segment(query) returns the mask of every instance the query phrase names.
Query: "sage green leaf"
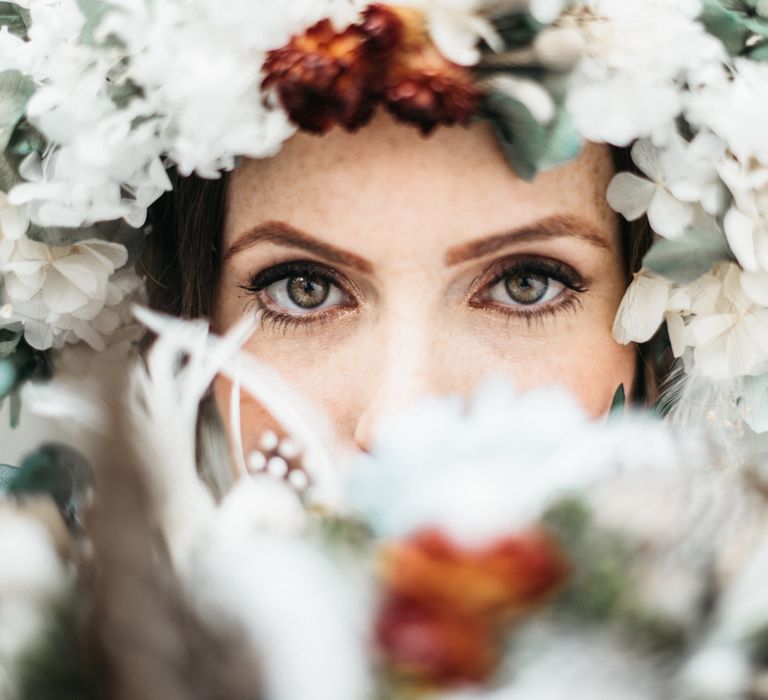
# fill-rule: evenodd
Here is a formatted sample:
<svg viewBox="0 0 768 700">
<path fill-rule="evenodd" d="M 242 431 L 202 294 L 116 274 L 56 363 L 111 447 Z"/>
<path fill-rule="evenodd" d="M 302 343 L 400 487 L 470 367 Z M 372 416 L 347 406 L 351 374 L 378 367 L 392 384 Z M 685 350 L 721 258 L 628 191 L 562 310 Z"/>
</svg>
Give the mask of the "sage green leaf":
<svg viewBox="0 0 768 700">
<path fill-rule="evenodd" d="M 0 360 L 0 400 L 5 399 L 15 388 L 17 384 L 18 370 L 13 358 L 9 356 Z"/>
<path fill-rule="evenodd" d="M 79 9 L 85 19 L 81 36 L 81 40 L 86 44 L 92 46 L 100 46 L 113 44 L 113 39 L 107 38 L 103 41 L 97 41 L 96 37 L 96 33 L 104 17 L 110 12 L 116 9 L 116 6 L 104 0 L 76 0 Z"/>
<path fill-rule="evenodd" d="M 14 352 L 15 352 L 23 336 L 23 329 L 18 329 L 0 328 L 0 359 L 8 358 Z"/>
<path fill-rule="evenodd" d="M 45 138 L 35 127 L 25 120 L 21 120 L 15 130 L 7 147 L 7 151 L 18 158 L 22 158 L 34 152 L 42 153 L 45 147 Z"/>
<path fill-rule="evenodd" d="M 6 492 L 10 484 L 14 479 L 17 472 L 17 468 L 4 464 L 0 464 L 0 497 Z"/>
<path fill-rule="evenodd" d="M 70 525 L 76 525 L 89 490 L 93 484 L 92 473 L 87 461 L 80 453 L 68 446 L 57 443 L 48 443 L 25 458 L 8 489 L 9 494 L 18 497 L 34 495 L 49 495 L 55 502 L 64 517 Z"/>
<path fill-rule="evenodd" d="M 25 39 L 31 22 L 29 10 L 18 5 L 12 2 L 0 2 L 0 27 L 8 27 L 8 31 L 13 34 Z"/>
<path fill-rule="evenodd" d="M 34 91 L 34 85 L 32 79 L 24 75 L 19 71 L 14 69 L 0 72 L 0 152 L 5 150 L 17 125 L 23 116 L 29 99 Z"/>
<path fill-rule="evenodd" d="M 560 165 L 577 157 L 581 151 L 583 143 L 581 136 L 574 125 L 570 115 L 565 108 L 561 106 L 553 123 L 548 127 L 546 137 L 546 145 L 540 157 L 539 170 L 545 170 Z"/>
<path fill-rule="evenodd" d="M 626 398 L 624 385 L 620 384 L 615 391 L 609 411 L 610 414 L 619 413 L 623 413 L 626 402 Z"/>
<path fill-rule="evenodd" d="M 676 239 L 662 239 L 655 242 L 643 260 L 643 267 L 665 278 L 678 283 L 689 283 L 711 270 L 717 262 L 734 259 L 726 239 L 719 230 L 702 227 L 691 227 Z"/>
<path fill-rule="evenodd" d="M 719 0 L 704 0 L 700 19 L 707 31 L 717 37 L 725 46 L 731 55 L 739 55 L 743 51 L 749 34 L 739 15 L 723 6 Z"/>
<path fill-rule="evenodd" d="M 768 41 L 763 41 L 750 48 L 747 55 L 751 60 L 760 61 L 768 61 Z"/>
<path fill-rule="evenodd" d="M 542 28 L 540 24 L 528 13 L 524 12 L 514 12 L 499 16 L 493 19 L 493 26 L 497 33 L 502 39 L 506 50 L 511 50 L 524 47 L 530 45 Z"/>
<path fill-rule="evenodd" d="M 501 93 L 491 93 L 485 97 L 483 108 L 485 115 L 491 122 L 498 141 L 508 162 L 519 177 L 527 181 L 532 181 L 538 171 L 540 160 L 546 149 L 546 129 L 521 102 Z"/>
</svg>

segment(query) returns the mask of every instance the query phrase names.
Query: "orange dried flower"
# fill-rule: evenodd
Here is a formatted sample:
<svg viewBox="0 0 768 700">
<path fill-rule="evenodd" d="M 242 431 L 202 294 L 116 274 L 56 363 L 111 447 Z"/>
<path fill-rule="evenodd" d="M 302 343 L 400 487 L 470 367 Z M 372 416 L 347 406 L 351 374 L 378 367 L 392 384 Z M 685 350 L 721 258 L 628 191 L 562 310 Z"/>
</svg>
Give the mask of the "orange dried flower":
<svg viewBox="0 0 768 700">
<path fill-rule="evenodd" d="M 399 34 L 397 26 L 392 26 L 371 11 L 362 25 L 353 25 L 338 34 L 329 20 L 321 20 L 302 35 L 293 38 L 287 46 L 269 53 L 264 65 L 265 77 L 262 84 L 263 89 L 274 88 L 290 117 L 301 129 L 315 133 L 325 133 L 336 123 L 353 132 L 370 120 L 379 95 L 386 55 L 396 45 Z"/>
<path fill-rule="evenodd" d="M 391 597 L 385 601 L 377 619 L 376 638 L 379 649 L 385 653 L 389 667 L 401 675 L 434 685 L 444 686 L 458 683 L 479 682 L 488 677 L 498 662 L 498 653 L 493 630 L 487 619 L 457 615 L 444 610 L 427 607 L 404 597 Z"/>
<path fill-rule="evenodd" d="M 481 94 L 474 85 L 472 72 L 445 59 L 431 41 L 423 14 L 410 8 L 371 5 L 365 10 L 359 23 L 337 33 L 328 19 L 319 22 L 302 34 L 293 38 L 287 46 L 269 53 L 264 68 L 263 88 L 275 90 L 290 117 L 302 130 L 323 134 L 336 124 L 353 131 L 368 123 L 378 102 L 383 102 L 391 113 L 401 120 L 415 124 L 427 135 L 439 124 L 467 123 L 478 109 Z"/>
<path fill-rule="evenodd" d="M 471 71 L 448 60 L 441 55 L 429 36 L 424 15 L 410 8 L 395 7 L 390 9 L 399 17 L 404 28 L 404 35 L 400 49 L 394 54 L 385 79 L 384 100 L 389 111 L 401 120 L 416 124 L 424 134 L 429 134 L 437 125 L 467 124 L 480 107 L 481 93 L 475 85 Z"/>
<path fill-rule="evenodd" d="M 540 529 L 500 539 L 488 547 L 476 549 L 460 546 L 438 531 L 424 531 L 406 541 L 389 547 L 383 556 L 384 597 L 376 628 L 376 640 L 383 655 L 393 669 L 429 683 L 477 682 L 487 678 L 494 668 L 498 657 L 498 635 L 510 621 L 540 605 L 559 588 L 566 578 L 569 568 L 564 554 L 550 537 Z"/>
<path fill-rule="evenodd" d="M 390 590 L 399 595 L 472 614 L 523 613 L 538 605 L 562 584 L 568 574 L 568 565 L 563 553 L 544 531 L 535 530 L 528 533 L 505 538 L 484 549 L 470 549 L 459 546 L 438 531 L 426 531 L 405 542 L 389 549 L 384 558 L 385 577 Z"/>
</svg>

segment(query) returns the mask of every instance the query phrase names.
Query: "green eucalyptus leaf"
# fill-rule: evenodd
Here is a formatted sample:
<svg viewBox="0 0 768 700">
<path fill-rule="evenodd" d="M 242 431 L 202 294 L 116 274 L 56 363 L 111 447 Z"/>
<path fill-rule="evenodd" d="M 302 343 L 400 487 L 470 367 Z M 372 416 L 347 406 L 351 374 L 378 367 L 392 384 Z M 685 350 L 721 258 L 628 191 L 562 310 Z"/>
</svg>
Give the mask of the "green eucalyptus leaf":
<svg viewBox="0 0 768 700">
<path fill-rule="evenodd" d="M 34 495 L 48 495 L 53 499 L 65 518 L 71 525 L 76 524 L 88 493 L 93 484 L 92 473 L 87 461 L 80 453 L 68 446 L 56 443 L 48 443 L 24 459 L 14 479 L 8 488 L 9 494 L 18 497 Z"/>
<path fill-rule="evenodd" d="M 92 46 L 114 45 L 114 38 L 109 37 L 100 42 L 96 38 L 96 33 L 103 19 L 108 13 L 117 9 L 115 5 L 104 0 L 76 0 L 78 7 L 85 19 L 82 32 L 81 39 L 85 44 Z"/>
<path fill-rule="evenodd" d="M 625 389 L 623 384 L 620 384 L 617 388 L 613 397 L 609 412 L 610 414 L 619 413 L 623 413 L 625 407 L 626 401 Z"/>
<path fill-rule="evenodd" d="M 16 476 L 18 470 L 14 467 L 4 464 L 0 464 L 0 496 L 6 492 L 9 486 Z"/>
<path fill-rule="evenodd" d="M 733 255 L 725 238 L 718 229 L 691 227 L 676 239 L 662 239 L 655 242 L 643 260 L 643 267 L 674 282 L 689 283 L 711 270 L 714 264 L 720 261 L 733 259 Z"/>
<path fill-rule="evenodd" d="M 23 329 L 18 329 L 0 328 L 0 359 L 4 359 L 10 357 L 11 354 L 15 352 L 23 336 Z"/>
<path fill-rule="evenodd" d="M 29 10 L 18 5 L 12 2 L 0 2 L 0 27 L 8 27 L 8 31 L 17 36 L 25 39 L 31 22 Z"/>
<path fill-rule="evenodd" d="M 496 92 L 486 96 L 484 103 L 484 113 L 491 122 L 498 141 L 508 162 L 517 174 L 526 181 L 532 181 L 538 171 L 540 159 L 546 148 L 546 129 L 530 112 L 526 106 L 519 101 L 504 94 Z"/>
<path fill-rule="evenodd" d="M 581 151 L 583 143 L 582 137 L 575 127 L 569 113 L 565 108 L 560 108 L 553 123 L 547 130 L 546 146 L 541 155 L 539 165 L 539 170 L 545 170 L 560 165 L 577 157 Z"/>
<path fill-rule="evenodd" d="M 5 150 L 17 125 L 23 116 L 29 99 L 34 91 L 34 85 L 32 79 L 24 75 L 19 71 L 14 69 L 0 72 L 0 152 Z"/>
<path fill-rule="evenodd" d="M 543 27 L 527 12 L 514 12 L 499 16 L 493 19 L 493 24 L 494 28 L 503 41 L 506 50 L 511 50 L 524 47 L 530 45 Z"/>
<path fill-rule="evenodd" d="M 709 33 L 720 39 L 731 55 L 739 55 L 744 49 L 749 33 L 737 13 L 728 9 L 718 0 L 704 0 L 700 19 Z"/>
<path fill-rule="evenodd" d="M 13 133 L 7 148 L 8 152 L 17 157 L 22 158 L 34 152 L 42 153 L 45 147 L 45 138 L 35 127 L 25 120 L 22 120 L 17 126 Z"/>
<path fill-rule="evenodd" d="M 751 60 L 760 61 L 768 61 L 768 40 L 761 42 L 750 48 L 747 55 Z"/>
<path fill-rule="evenodd" d="M 18 377 L 18 369 L 12 357 L 12 356 L 0 359 L 0 401 L 9 396 L 16 386 Z"/>
</svg>

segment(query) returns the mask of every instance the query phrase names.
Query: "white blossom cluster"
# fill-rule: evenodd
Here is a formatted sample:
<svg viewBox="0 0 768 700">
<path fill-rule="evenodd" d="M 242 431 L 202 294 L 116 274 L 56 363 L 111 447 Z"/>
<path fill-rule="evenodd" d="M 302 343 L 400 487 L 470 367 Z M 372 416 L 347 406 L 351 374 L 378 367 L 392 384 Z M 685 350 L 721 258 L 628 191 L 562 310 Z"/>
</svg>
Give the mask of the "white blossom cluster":
<svg viewBox="0 0 768 700">
<path fill-rule="evenodd" d="M 604 0 L 590 3 L 590 22 L 577 12 L 567 20 L 580 27 L 586 37 L 587 56 L 576 69 L 567 104 L 582 134 L 588 139 L 620 146 L 632 144 L 632 158 L 640 174 L 625 172 L 615 175 L 606 196 L 610 205 L 631 222 L 646 214 L 653 232 L 662 240 L 660 250 L 677 252 L 662 263 L 649 260 L 628 291 L 615 322 L 614 335 L 620 342 L 647 341 L 665 320 L 675 356 L 683 357 L 686 373 L 711 380 L 739 382 L 768 372 L 768 294 L 768 140 L 764 134 L 768 116 L 768 62 L 730 56 L 721 40 L 706 31 L 700 17 L 704 6 L 699 0 L 635 2 Z M 766 20 L 758 2 L 752 20 Z M 737 13 L 741 4 L 722 4 Z M 679 130 L 681 118 L 686 124 L 684 137 Z"/>
<path fill-rule="evenodd" d="M 28 38 L 0 30 L 0 67 L 17 73 L 32 86 L 23 117 L 44 143 L 22 158 L 14 181 L 0 197 L 0 327 L 24 326 L 27 342 L 42 349 L 81 339 L 98 348 L 115 322 L 114 310 L 126 291 L 112 276 L 126 267 L 126 251 L 89 241 L 57 246 L 25 239 L 28 227 L 74 229 L 123 218 L 130 226 L 143 227 L 148 207 L 171 187 L 166 168 L 213 178 L 235 166 L 238 157 L 270 157 L 295 130 L 281 106 L 261 88 L 265 55 L 321 19 L 329 19 L 340 30 L 358 19 L 368 0 L 239 0 L 159 1 L 19 0 L 13 4 L 29 14 Z M 646 214 L 655 233 L 672 241 L 701 227 L 720 231 L 735 267 L 730 277 L 753 276 L 739 284 L 755 289 L 754 275 L 768 275 L 768 142 L 762 133 L 768 120 L 768 62 L 732 57 L 724 42 L 704 25 L 700 0 L 402 0 L 425 15 L 428 30 L 442 54 L 459 64 L 472 66 L 481 58 L 480 41 L 495 51 L 505 47 L 492 18 L 506 12 L 527 10 L 543 27 L 555 22 L 533 45 L 533 53 L 554 71 L 575 65 L 568 82 L 566 108 L 582 138 L 622 146 L 634 143 L 632 154 L 640 174 L 619 173 L 608 191 L 609 204 L 631 221 Z M 683 341 L 673 328 L 675 349 L 709 350 L 689 353 L 688 370 L 714 378 L 739 378 L 759 370 L 751 359 L 764 347 L 751 333 L 715 347 L 693 335 L 692 314 L 702 321 L 700 310 L 665 310 L 661 319 L 677 318 L 687 330 Z M 508 75 L 504 88 L 548 125 L 555 117 L 555 104 L 547 91 L 527 80 Z M 656 303 L 637 293 L 648 288 L 646 272 L 629 294 L 615 329 L 625 342 L 647 336 L 626 320 L 646 313 L 637 307 Z M 729 291 L 720 290 L 717 314 L 745 318 Z M 764 300 L 751 296 L 755 312 L 763 308 Z M 713 272 L 707 290 L 725 276 Z M 678 129 L 682 117 L 688 128 L 684 137 Z M 645 316 L 658 318 L 655 305 Z"/>
</svg>

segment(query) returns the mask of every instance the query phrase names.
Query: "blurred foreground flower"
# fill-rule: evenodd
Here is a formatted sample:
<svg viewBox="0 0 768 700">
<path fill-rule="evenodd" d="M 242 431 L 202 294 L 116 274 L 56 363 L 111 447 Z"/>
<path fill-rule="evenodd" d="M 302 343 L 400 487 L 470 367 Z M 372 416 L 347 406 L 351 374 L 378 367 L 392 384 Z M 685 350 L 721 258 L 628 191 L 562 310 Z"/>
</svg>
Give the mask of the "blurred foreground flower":
<svg viewBox="0 0 768 700">
<path fill-rule="evenodd" d="M 535 608 L 558 588 L 567 576 L 568 566 L 564 554 L 546 533 L 536 530 L 520 535 L 503 538 L 484 548 L 471 548 L 457 544 L 438 531 L 423 531 L 408 539 L 385 548 L 383 559 L 384 599 L 377 622 L 376 633 L 378 645 L 392 671 L 427 683 L 444 684 L 487 681 L 500 659 L 502 634 L 511 622 Z"/>
</svg>

